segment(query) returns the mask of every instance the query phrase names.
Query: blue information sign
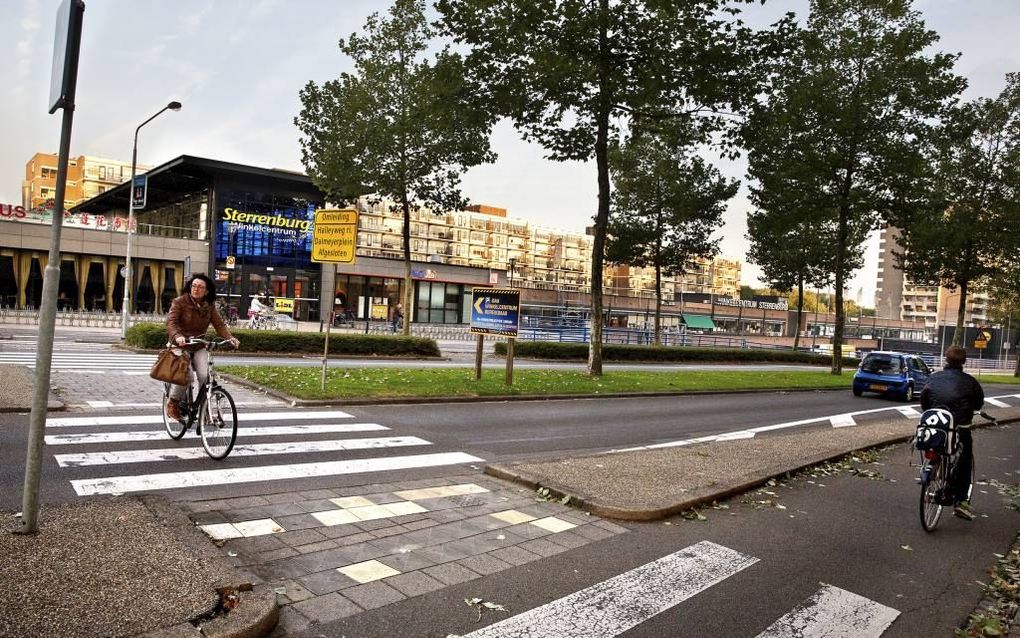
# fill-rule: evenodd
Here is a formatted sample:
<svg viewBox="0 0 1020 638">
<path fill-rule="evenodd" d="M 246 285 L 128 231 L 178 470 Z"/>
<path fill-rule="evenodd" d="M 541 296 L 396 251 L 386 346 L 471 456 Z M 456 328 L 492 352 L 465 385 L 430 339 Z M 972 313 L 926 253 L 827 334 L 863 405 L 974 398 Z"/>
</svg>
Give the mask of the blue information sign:
<svg viewBox="0 0 1020 638">
<path fill-rule="evenodd" d="M 472 293 L 472 300 L 470 332 L 476 334 L 492 334 L 516 338 L 518 334 L 520 313 L 520 291 L 515 289 L 473 288 Z"/>
<path fill-rule="evenodd" d="M 144 209 L 147 201 L 147 174 L 136 175 L 133 180 L 131 192 L 132 207 L 135 209 Z"/>
</svg>

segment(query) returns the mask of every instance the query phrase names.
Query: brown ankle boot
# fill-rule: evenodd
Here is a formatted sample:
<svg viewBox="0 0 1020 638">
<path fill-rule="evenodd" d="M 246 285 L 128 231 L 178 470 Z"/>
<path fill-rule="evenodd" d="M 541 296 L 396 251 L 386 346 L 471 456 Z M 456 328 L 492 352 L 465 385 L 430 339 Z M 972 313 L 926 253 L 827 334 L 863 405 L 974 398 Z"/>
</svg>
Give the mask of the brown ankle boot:
<svg viewBox="0 0 1020 638">
<path fill-rule="evenodd" d="M 166 407 L 167 416 L 171 419 L 177 421 L 181 420 L 180 404 L 178 400 L 168 399 Z"/>
</svg>

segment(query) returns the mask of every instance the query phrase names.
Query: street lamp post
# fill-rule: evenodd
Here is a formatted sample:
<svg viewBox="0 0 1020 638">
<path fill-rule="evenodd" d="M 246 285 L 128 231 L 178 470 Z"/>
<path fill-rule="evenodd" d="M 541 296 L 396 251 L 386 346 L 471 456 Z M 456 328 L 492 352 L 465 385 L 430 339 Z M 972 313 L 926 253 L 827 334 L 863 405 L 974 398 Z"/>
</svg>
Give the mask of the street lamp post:
<svg viewBox="0 0 1020 638">
<path fill-rule="evenodd" d="M 132 155 L 131 180 L 129 184 L 129 213 L 127 233 L 127 241 L 124 280 L 124 291 L 122 303 L 122 338 L 126 338 L 126 332 L 128 327 L 130 310 L 130 294 L 132 286 L 131 253 L 134 218 L 134 179 L 136 175 L 137 155 L 137 145 L 138 135 L 141 128 L 167 110 L 179 111 L 182 106 L 180 102 L 172 101 L 155 114 L 139 125 L 135 131 Z"/>
</svg>

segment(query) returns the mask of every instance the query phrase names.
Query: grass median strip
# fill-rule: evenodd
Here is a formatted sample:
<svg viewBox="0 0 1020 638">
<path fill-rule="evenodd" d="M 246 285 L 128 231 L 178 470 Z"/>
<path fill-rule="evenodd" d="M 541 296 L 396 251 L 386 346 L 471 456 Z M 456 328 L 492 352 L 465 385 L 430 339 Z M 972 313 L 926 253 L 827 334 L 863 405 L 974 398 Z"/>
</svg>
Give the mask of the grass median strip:
<svg viewBox="0 0 1020 638">
<path fill-rule="evenodd" d="M 485 369 L 481 380 L 476 381 L 470 368 L 389 369 L 371 368 L 335 368 L 328 371 L 325 393 L 320 390 L 321 369 L 283 366 L 250 366 L 230 365 L 217 368 L 222 371 L 301 399 L 362 398 L 369 397 L 473 397 L 519 395 L 591 395 L 639 392 L 681 392 L 760 389 L 849 389 L 850 375 L 835 376 L 823 371 L 614 371 L 595 379 L 580 371 L 529 369 L 515 371 L 513 387 L 505 386 L 503 370 Z"/>
</svg>

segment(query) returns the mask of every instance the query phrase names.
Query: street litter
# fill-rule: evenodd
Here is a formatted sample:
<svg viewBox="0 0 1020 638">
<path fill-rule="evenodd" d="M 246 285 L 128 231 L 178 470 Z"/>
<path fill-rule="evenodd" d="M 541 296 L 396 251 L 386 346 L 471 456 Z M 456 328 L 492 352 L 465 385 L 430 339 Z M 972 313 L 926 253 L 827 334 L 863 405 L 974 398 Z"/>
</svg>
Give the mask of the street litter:
<svg viewBox="0 0 1020 638">
<path fill-rule="evenodd" d="M 477 607 L 478 615 L 476 622 L 480 622 L 483 614 L 484 610 L 507 612 L 506 608 L 499 604 L 486 601 L 480 598 L 467 598 L 463 600 L 468 606 Z"/>
</svg>

